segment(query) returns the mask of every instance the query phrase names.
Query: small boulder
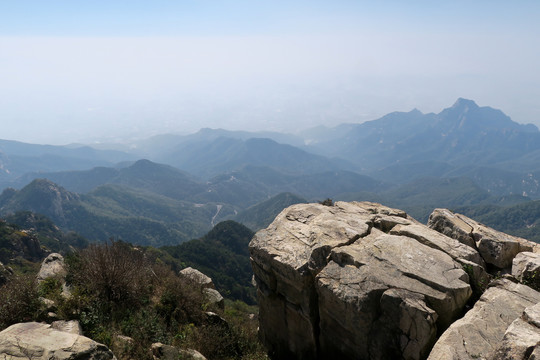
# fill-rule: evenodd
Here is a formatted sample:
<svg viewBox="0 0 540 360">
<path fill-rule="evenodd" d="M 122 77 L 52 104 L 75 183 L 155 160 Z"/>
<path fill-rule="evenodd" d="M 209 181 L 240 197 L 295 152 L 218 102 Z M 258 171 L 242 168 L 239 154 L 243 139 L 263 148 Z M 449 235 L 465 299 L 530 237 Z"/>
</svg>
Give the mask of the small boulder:
<svg viewBox="0 0 540 360">
<path fill-rule="evenodd" d="M 63 278 L 66 275 L 65 264 L 63 256 L 57 253 L 50 253 L 43 261 L 40 270 L 37 276 L 38 283 L 43 281 L 48 278 L 55 277 Z"/>
<path fill-rule="evenodd" d="M 215 286 L 211 278 L 204 274 L 198 270 L 190 267 L 187 267 L 179 272 L 179 276 L 180 275 L 187 278 L 195 283 L 201 287 L 201 289 L 208 288 L 215 289 Z"/>
<path fill-rule="evenodd" d="M 112 352 L 104 345 L 96 342 L 86 337 L 73 333 L 58 330 L 47 324 L 32 322 L 27 323 L 21 323 L 13 325 L 0 332 L 0 358 L 13 359 L 20 359 L 47 360 L 52 359 L 61 360 L 76 359 L 107 360 L 116 359 Z"/>
<path fill-rule="evenodd" d="M 216 290 L 211 288 L 204 288 L 203 290 L 203 294 L 207 303 L 212 306 L 214 305 L 221 309 L 224 309 L 224 299 L 222 295 Z"/>
<path fill-rule="evenodd" d="M 540 287 L 540 254 L 536 253 L 528 252 L 521 252 L 513 259 L 512 268 L 512 275 L 521 282 L 534 288 L 539 289 Z"/>
</svg>

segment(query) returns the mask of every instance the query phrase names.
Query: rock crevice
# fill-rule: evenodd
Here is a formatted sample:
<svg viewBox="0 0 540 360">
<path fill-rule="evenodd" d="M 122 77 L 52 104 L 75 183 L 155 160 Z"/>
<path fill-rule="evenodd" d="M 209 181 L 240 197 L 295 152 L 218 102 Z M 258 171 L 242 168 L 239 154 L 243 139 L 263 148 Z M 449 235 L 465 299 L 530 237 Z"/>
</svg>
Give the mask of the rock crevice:
<svg viewBox="0 0 540 360">
<path fill-rule="evenodd" d="M 258 232 L 250 243 L 250 253 L 257 287 L 260 310 L 260 336 L 274 358 L 314 359 L 333 357 L 350 359 L 438 359 L 435 349 L 444 347 L 440 340 L 450 336 L 458 318 L 462 317 L 474 291 L 478 299 L 490 280 L 485 264 L 507 270 L 517 253 L 536 249 L 533 243 L 496 232 L 468 218 L 438 208 L 430 218 L 430 228 L 411 218 L 403 211 L 368 202 L 336 202 L 334 206 L 315 204 L 300 204 L 291 206 L 280 213 L 269 227 Z M 533 289 L 530 293 L 508 280 L 495 286 L 502 287 L 506 293 L 519 292 L 520 305 L 506 305 L 514 310 L 497 331 L 497 337 L 478 332 L 490 344 L 496 339 L 502 339 L 507 326 L 537 295 Z M 464 354 L 475 356 L 474 351 L 468 349 Z"/>
</svg>

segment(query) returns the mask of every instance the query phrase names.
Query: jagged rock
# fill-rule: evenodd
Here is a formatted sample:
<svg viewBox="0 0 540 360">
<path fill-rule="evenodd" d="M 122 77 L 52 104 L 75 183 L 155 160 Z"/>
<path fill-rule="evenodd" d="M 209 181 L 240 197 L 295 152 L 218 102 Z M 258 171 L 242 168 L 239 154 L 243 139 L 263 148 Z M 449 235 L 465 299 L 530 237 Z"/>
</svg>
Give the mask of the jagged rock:
<svg viewBox="0 0 540 360">
<path fill-rule="evenodd" d="M 495 230 L 477 222 L 463 215 L 454 213 L 446 209 L 435 209 L 429 218 L 428 226 L 473 248 L 477 249 L 480 254 L 486 263 L 493 265 L 500 269 L 505 269 L 510 267 L 514 258 L 518 253 L 526 251 L 532 252 L 539 245 L 521 238 L 509 235 Z"/>
<path fill-rule="evenodd" d="M 459 214 L 455 214 L 449 210 L 445 209 L 435 209 L 429 217 L 427 226 L 431 228 L 472 248 L 476 248 L 476 244 L 472 235 L 474 228 L 465 220 L 462 218 L 467 218 Z"/>
<path fill-rule="evenodd" d="M 333 207 L 316 204 L 293 205 L 280 213 L 269 227 L 257 233 L 250 244 L 252 264 L 258 288 L 260 331 L 261 338 L 276 358 L 304 358 L 332 357 L 362 359 L 376 359 L 399 358 L 416 359 L 425 358 L 434 341 L 438 330 L 446 327 L 461 313 L 472 292 L 462 265 L 440 249 L 454 247 L 455 241 L 440 235 L 427 246 L 417 239 L 412 238 L 412 233 L 420 234 L 412 225 L 422 226 L 403 211 L 372 203 L 351 203 L 337 202 Z M 462 248 L 453 250 L 453 256 L 475 264 L 481 260 L 472 252 Z M 400 234 L 410 227 L 408 236 Z M 395 228 L 398 235 L 389 235 Z"/>
<path fill-rule="evenodd" d="M 210 305 L 214 305 L 220 308 L 220 309 L 224 309 L 225 304 L 223 296 L 216 290 L 211 288 L 204 288 L 203 290 L 203 294 L 207 303 Z"/>
<path fill-rule="evenodd" d="M 495 352 L 487 358 L 491 360 L 529 360 L 540 359 L 540 303 L 525 309 L 521 317 L 517 319 L 508 327 L 500 344 Z"/>
<path fill-rule="evenodd" d="M 207 359 L 199 352 L 195 350 L 191 349 L 180 349 L 172 346 L 159 343 L 153 343 L 152 346 L 152 352 L 154 360 L 173 360 L 182 359 L 203 360 Z"/>
<path fill-rule="evenodd" d="M 40 270 L 37 276 L 38 283 L 48 278 L 55 277 L 62 278 L 66 276 L 65 264 L 63 256 L 57 253 L 50 253 L 43 261 Z"/>
<path fill-rule="evenodd" d="M 523 282 L 530 286 L 538 288 L 540 284 L 540 254 L 536 253 L 528 252 L 521 252 L 513 259 L 512 268 L 512 275 L 521 282 Z"/>
<path fill-rule="evenodd" d="M 472 292 L 467 282 L 468 277 L 460 265 L 444 253 L 426 246 L 411 238 L 400 236 L 381 234 L 373 240 L 334 249 L 331 257 L 332 261 L 317 275 L 320 313 L 320 349 L 326 356 L 338 350 L 349 358 L 376 359 L 399 358 L 400 354 L 408 353 L 411 359 L 424 358 L 433 344 L 438 328 L 446 328 L 461 313 Z M 403 323 L 410 323 L 413 319 L 422 321 L 412 329 Z M 394 289 L 400 289 L 400 299 L 395 292 L 386 293 Z M 342 340 L 346 336 L 348 345 L 344 346 Z M 392 304 L 400 309 L 391 309 Z M 343 336 L 336 337 L 337 332 Z"/>
<path fill-rule="evenodd" d="M 524 285 L 515 283 L 507 278 L 493 281 L 471 310 L 466 313 L 464 317 L 453 323 L 442 335 L 436 343 L 429 356 L 428 360 L 461 360 L 486 358 L 501 342 L 509 325 L 522 313 L 525 308 L 540 302 L 540 293 Z"/>
<path fill-rule="evenodd" d="M 215 286 L 211 278 L 201 272 L 200 271 L 190 267 L 187 267 L 179 272 L 180 275 L 185 277 L 189 279 L 201 287 L 201 289 L 208 288 L 215 289 Z"/>
<path fill-rule="evenodd" d="M 21 323 L 13 325 L 0 332 L 0 358 L 11 359 L 20 359 L 47 360 L 51 359 L 62 360 L 72 359 L 85 360 L 105 360 L 116 359 L 111 351 L 105 346 L 83 336 L 54 329 L 51 325 L 33 322 Z"/>
</svg>

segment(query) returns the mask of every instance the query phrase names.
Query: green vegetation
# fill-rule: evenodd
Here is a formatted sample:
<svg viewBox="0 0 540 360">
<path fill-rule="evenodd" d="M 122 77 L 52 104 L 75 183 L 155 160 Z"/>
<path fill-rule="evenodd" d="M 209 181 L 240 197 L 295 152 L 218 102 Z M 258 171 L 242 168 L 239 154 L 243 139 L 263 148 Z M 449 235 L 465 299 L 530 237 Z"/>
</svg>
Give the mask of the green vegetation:
<svg viewBox="0 0 540 360">
<path fill-rule="evenodd" d="M 178 243 L 201 236 L 211 228 L 211 221 L 217 211 L 216 204 L 199 205 L 170 198 L 153 193 L 115 185 L 104 185 L 85 195 L 71 193 L 47 180 L 40 179 L 33 182 L 21 190 L 9 196 L 3 205 L 3 213 L 7 215 L 23 209 L 42 214 L 50 218 L 63 229 L 75 231 L 91 241 L 105 241 L 111 237 L 126 239 L 138 244 L 158 246 Z M 224 216 L 233 213 L 230 207 L 222 206 L 220 212 Z"/>
<path fill-rule="evenodd" d="M 521 237 L 540 243 L 540 232 L 537 230 L 540 229 L 540 200 L 538 200 L 507 206 L 488 205 L 482 206 L 455 207 L 455 211 L 461 213 L 498 230 L 509 234 Z"/>
<path fill-rule="evenodd" d="M 281 193 L 267 200 L 250 207 L 232 218 L 236 221 L 243 224 L 253 230 L 256 231 L 260 229 L 265 228 L 270 224 L 281 211 L 289 206 L 300 203 L 304 203 L 308 202 L 304 199 L 291 193 Z"/>
<path fill-rule="evenodd" d="M 37 289 L 35 273 L 31 274 L 17 275 L 11 277 L 7 283 L 0 287 L 0 329 L 3 329 L 15 323 L 36 320 L 40 320 L 43 315 L 43 307 L 39 298 L 39 294 Z"/>
<path fill-rule="evenodd" d="M 199 285 L 177 275 L 171 268 L 156 260 L 152 253 L 123 242 L 113 242 L 104 244 L 93 244 L 66 257 L 67 271 L 66 281 L 71 293 L 68 298 L 61 294 L 62 282 L 54 278 L 43 281 L 38 288 L 34 275 L 14 276 L 0 289 L 0 325 L 2 329 L 14 323 L 25 321 L 39 321 L 45 318 L 47 312 L 38 296 L 45 296 L 55 302 L 58 318 L 66 320 L 78 319 L 85 335 L 110 347 L 119 359 L 153 359 L 150 350 L 152 342 L 160 342 L 184 348 L 196 349 L 211 359 L 251 359 L 264 358 L 264 352 L 256 336 L 256 319 L 248 314 L 255 309 L 239 302 L 228 302 L 225 311 L 207 302 Z M 130 336 L 134 341 L 131 345 L 120 344 L 117 340 L 118 335 Z M 226 319 L 217 321 L 207 311 L 211 311 Z M 239 244 L 230 243 L 232 249 Z"/>
<path fill-rule="evenodd" d="M 40 244 L 52 252 L 56 252 L 64 254 L 70 251 L 74 248 L 83 248 L 88 246 L 88 242 L 85 238 L 74 232 L 63 233 L 49 218 L 43 215 L 33 213 L 29 211 L 20 211 L 6 217 L 5 220 L 9 223 L 15 225 L 19 228 L 31 233 L 39 240 Z"/>
<path fill-rule="evenodd" d="M 250 229 L 233 221 L 226 221 L 218 224 L 205 236 L 199 239 L 189 241 L 176 246 L 168 246 L 160 248 L 169 256 L 161 256 L 162 261 L 169 263 L 177 270 L 190 266 L 195 268 L 211 277 L 219 291 L 228 298 L 241 300 L 249 304 L 255 304 L 255 290 L 251 283 L 252 275 L 253 275 L 249 258 L 248 245 L 254 234 Z"/>
</svg>

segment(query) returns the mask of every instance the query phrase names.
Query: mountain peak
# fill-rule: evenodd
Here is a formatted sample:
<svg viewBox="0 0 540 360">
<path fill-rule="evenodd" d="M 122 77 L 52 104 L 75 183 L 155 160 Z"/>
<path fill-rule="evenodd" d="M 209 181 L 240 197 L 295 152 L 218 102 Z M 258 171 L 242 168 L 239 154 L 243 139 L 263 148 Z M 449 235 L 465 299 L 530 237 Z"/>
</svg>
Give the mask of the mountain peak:
<svg viewBox="0 0 540 360">
<path fill-rule="evenodd" d="M 458 98 L 456 102 L 453 104 L 452 108 L 455 109 L 464 109 L 462 110 L 471 109 L 475 109 L 479 107 L 473 100 L 466 99 L 462 98 Z"/>
</svg>

